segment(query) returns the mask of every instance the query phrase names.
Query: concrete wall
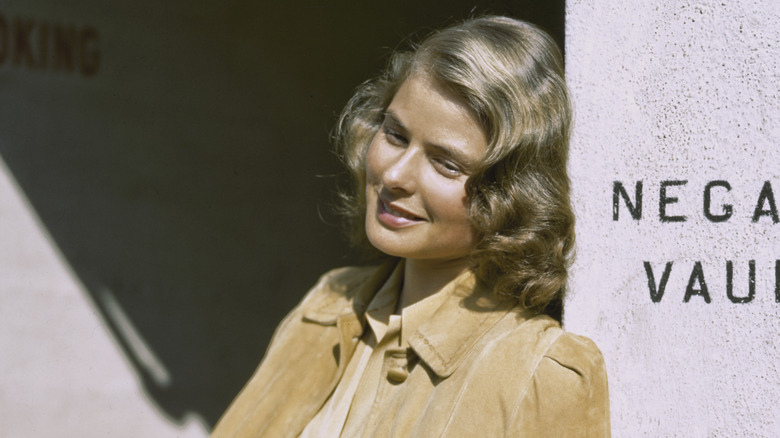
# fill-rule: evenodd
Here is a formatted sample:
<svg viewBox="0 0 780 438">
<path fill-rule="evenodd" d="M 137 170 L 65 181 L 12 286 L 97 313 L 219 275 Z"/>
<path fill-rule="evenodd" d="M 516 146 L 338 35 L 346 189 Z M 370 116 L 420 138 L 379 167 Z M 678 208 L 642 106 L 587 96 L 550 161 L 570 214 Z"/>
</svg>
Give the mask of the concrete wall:
<svg viewBox="0 0 780 438">
<path fill-rule="evenodd" d="M 780 339 L 780 227 L 777 208 L 780 197 L 780 9 L 775 1 L 599 1 L 569 0 L 566 13 L 567 73 L 576 108 L 576 123 L 571 166 L 578 223 L 578 257 L 566 321 L 568 329 L 591 336 L 604 352 L 609 367 L 613 436 L 684 437 L 780 437 Z M 641 181 L 641 215 L 638 209 L 637 185 Z"/>
</svg>

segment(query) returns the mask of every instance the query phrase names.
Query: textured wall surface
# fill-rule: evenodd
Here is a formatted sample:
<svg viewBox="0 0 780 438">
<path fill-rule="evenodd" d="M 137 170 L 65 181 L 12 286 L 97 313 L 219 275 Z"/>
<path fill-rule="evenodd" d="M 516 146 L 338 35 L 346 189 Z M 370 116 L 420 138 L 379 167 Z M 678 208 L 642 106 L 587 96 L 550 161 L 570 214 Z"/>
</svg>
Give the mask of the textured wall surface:
<svg viewBox="0 0 780 438">
<path fill-rule="evenodd" d="M 577 110 L 571 164 L 578 226 L 578 255 L 566 319 L 567 329 L 591 336 L 601 348 L 608 362 L 614 437 L 780 437 L 780 419 L 776 408 L 780 400 L 780 246 L 777 202 L 780 198 L 780 8 L 775 1 L 572 1 L 567 2 L 567 74 Z M 637 182 L 641 182 L 641 212 L 637 195 Z"/>
<path fill-rule="evenodd" d="M 0 161 L 0 297 L 0 373 L 0 436 L 12 438 L 41 437 L 100 437 L 104 436 L 139 437 L 202 437 L 207 435 L 207 425 L 196 415 L 189 415 L 174 423 L 150 402 L 130 362 L 121 354 L 99 314 L 86 299 L 80 283 L 35 215 L 4 164 Z M 147 360 L 158 361 L 155 352 L 146 350 Z M 158 372 L 166 372 L 158 362 Z"/>
</svg>

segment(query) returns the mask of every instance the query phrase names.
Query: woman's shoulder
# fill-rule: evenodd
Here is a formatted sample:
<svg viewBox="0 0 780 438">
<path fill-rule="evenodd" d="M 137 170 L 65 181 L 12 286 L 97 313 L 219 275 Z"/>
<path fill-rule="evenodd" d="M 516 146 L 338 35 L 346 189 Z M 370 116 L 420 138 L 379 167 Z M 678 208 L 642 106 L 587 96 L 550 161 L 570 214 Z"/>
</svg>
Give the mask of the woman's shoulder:
<svg viewBox="0 0 780 438">
<path fill-rule="evenodd" d="M 521 393 L 515 427 L 530 436 L 609 436 L 609 399 L 606 366 L 601 352 L 594 342 L 587 337 L 564 331 L 556 321 L 546 316 L 538 316 L 528 320 L 524 329 L 533 332 L 537 347 L 524 389 Z"/>
<path fill-rule="evenodd" d="M 525 345 L 524 351 L 528 351 L 529 346 L 535 352 L 539 362 L 537 366 L 558 367 L 566 368 L 582 376 L 602 373 L 605 366 L 603 356 L 596 344 L 589 338 L 569 332 L 563 329 L 558 321 L 546 315 L 538 315 L 529 318 L 522 323 L 514 327 L 507 338 L 515 343 L 521 343 Z"/>
<path fill-rule="evenodd" d="M 363 287 L 368 283 L 373 283 L 383 281 L 392 270 L 393 265 L 386 264 L 371 266 L 348 266 L 332 269 L 321 275 L 310 291 L 322 295 L 343 295 L 350 296 L 355 294 L 357 290 Z"/>
<path fill-rule="evenodd" d="M 345 266 L 332 269 L 326 272 L 320 276 L 313 289 L 331 292 L 343 292 L 356 287 L 363 283 L 381 267 L 379 266 Z"/>
<path fill-rule="evenodd" d="M 336 317 L 344 307 L 353 305 L 362 306 L 363 301 L 369 299 L 378 286 L 382 284 L 392 270 L 395 265 L 386 263 L 378 266 L 351 266 L 335 268 L 324 273 L 301 301 L 298 308 L 315 319 L 320 319 L 315 314 L 322 313 L 322 318 L 331 319 L 335 313 Z"/>
<path fill-rule="evenodd" d="M 559 329 L 561 333 L 547 351 L 544 356 L 550 359 L 560 366 L 570 369 L 580 375 L 592 374 L 594 371 L 601 370 L 605 367 L 603 355 L 595 343 L 590 338 Z"/>
</svg>

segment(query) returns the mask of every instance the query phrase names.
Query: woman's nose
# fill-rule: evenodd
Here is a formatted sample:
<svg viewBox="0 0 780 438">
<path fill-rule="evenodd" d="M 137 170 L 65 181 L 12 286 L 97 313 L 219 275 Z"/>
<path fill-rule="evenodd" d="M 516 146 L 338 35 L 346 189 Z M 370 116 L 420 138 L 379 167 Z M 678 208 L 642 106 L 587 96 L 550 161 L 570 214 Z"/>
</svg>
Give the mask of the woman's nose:
<svg viewBox="0 0 780 438">
<path fill-rule="evenodd" d="M 383 185 L 387 188 L 393 190 L 400 190 L 410 193 L 414 192 L 419 169 L 417 163 L 419 161 L 418 154 L 411 145 L 405 149 L 402 153 L 393 158 L 383 173 Z"/>
</svg>

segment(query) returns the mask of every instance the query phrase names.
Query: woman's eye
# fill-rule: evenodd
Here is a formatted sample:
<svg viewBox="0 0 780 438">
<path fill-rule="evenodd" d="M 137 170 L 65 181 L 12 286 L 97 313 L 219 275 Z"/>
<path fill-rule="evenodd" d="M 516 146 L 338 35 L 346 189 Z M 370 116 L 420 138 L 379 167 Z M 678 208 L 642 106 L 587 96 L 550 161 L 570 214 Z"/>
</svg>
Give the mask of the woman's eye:
<svg viewBox="0 0 780 438">
<path fill-rule="evenodd" d="M 401 134 L 399 132 L 389 128 L 384 128 L 384 132 L 386 137 L 391 144 L 398 145 L 406 145 L 408 142 L 406 138 Z"/>
<path fill-rule="evenodd" d="M 456 177 L 462 175 L 463 171 L 461 167 L 457 164 L 447 159 L 435 159 L 434 162 L 439 172 L 446 176 L 451 177 Z"/>
</svg>

